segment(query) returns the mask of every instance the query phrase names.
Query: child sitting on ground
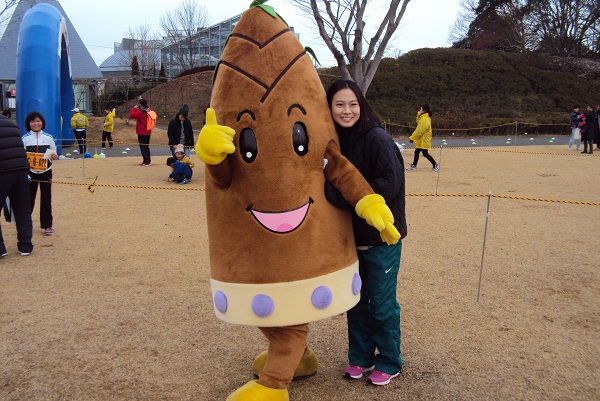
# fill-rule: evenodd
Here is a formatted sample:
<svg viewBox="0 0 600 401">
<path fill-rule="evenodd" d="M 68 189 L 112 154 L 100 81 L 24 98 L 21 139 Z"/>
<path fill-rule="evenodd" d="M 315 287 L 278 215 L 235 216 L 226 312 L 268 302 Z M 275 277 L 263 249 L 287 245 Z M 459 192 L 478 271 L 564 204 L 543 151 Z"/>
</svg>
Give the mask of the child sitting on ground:
<svg viewBox="0 0 600 401">
<path fill-rule="evenodd" d="M 194 168 L 194 164 L 184 153 L 184 147 L 182 144 L 179 144 L 175 147 L 174 152 L 175 160 L 186 164 L 192 169 Z"/>
<path fill-rule="evenodd" d="M 188 164 L 182 162 L 177 160 L 173 157 L 169 157 L 167 160 L 167 165 L 171 167 L 173 170 L 169 176 L 168 180 L 171 181 L 171 180 L 180 184 L 185 184 L 191 181 L 192 175 L 192 170 Z"/>
</svg>

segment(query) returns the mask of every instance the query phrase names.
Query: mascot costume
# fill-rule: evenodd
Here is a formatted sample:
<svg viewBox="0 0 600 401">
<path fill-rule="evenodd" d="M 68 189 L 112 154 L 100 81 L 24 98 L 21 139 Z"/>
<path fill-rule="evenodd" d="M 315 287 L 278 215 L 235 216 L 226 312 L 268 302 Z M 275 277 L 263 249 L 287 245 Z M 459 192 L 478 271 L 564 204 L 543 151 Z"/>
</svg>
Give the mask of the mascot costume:
<svg viewBox="0 0 600 401">
<path fill-rule="evenodd" d="M 215 71 L 211 103 L 196 148 L 198 156 L 206 165 L 206 196 L 212 295 L 216 317 L 226 322 L 258 327 L 269 342 L 268 349 L 256 358 L 253 367 L 259 378 L 247 383 L 228 396 L 227 401 L 245 400 L 280 401 L 289 399 L 287 388 L 294 376 L 307 376 L 317 372 L 317 357 L 307 345 L 308 323 L 340 314 L 354 306 L 359 301 L 361 284 L 349 210 L 336 209 L 324 196 L 325 181 L 332 183 L 355 208 L 357 214 L 380 231 L 382 239 L 389 244 L 397 242 L 401 236 L 393 225 L 393 216 L 382 197 L 374 193 L 364 178 L 339 151 L 338 140 L 322 84 L 308 54 L 289 27 L 270 6 L 255 1 L 243 15 L 230 36 Z"/>
</svg>

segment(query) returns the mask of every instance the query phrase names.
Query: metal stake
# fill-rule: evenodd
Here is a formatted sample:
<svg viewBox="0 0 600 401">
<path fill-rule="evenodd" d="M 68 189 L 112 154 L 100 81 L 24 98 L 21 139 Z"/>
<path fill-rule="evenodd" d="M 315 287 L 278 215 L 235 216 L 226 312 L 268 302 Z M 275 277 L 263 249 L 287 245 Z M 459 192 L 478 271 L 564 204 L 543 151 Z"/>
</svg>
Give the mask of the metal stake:
<svg viewBox="0 0 600 401">
<path fill-rule="evenodd" d="M 481 285 L 482 279 L 483 266 L 484 260 L 487 231 L 489 217 L 489 213 L 491 197 L 492 192 L 490 190 L 488 194 L 488 199 L 485 224 L 483 244 L 482 250 L 482 254 L 479 280 L 477 294 L 477 302 L 479 302 Z"/>
<path fill-rule="evenodd" d="M 440 149 L 440 153 L 439 160 L 438 164 L 440 168 L 438 169 L 437 174 L 437 178 L 435 194 L 438 195 L 438 190 L 440 174 L 442 157 L 443 145 L 444 144 L 441 144 Z"/>
</svg>

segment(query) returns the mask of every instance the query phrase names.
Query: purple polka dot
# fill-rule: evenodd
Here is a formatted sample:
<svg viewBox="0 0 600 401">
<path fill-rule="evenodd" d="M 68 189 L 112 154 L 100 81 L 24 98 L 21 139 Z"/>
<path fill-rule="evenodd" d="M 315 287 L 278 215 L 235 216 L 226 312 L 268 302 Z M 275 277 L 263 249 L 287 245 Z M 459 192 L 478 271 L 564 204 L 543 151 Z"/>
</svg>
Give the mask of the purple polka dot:
<svg viewBox="0 0 600 401">
<path fill-rule="evenodd" d="M 226 295 L 221 291 L 219 290 L 215 292 L 214 297 L 214 303 L 216 308 L 219 312 L 224 313 L 227 311 L 228 303 Z"/>
<path fill-rule="evenodd" d="M 324 309 L 330 306 L 332 302 L 333 296 L 332 291 L 328 287 L 324 286 L 320 286 L 313 291 L 311 298 L 312 303 L 316 308 L 320 309 Z"/>
<path fill-rule="evenodd" d="M 352 291 L 354 295 L 358 295 L 360 292 L 362 285 L 362 281 L 358 273 L 355 273 L 353 277 L 352 284 Z"/>
<path fill-rule="evenodd" d="M 263 294 L 259 294 L 254 297 L 252 301 L 251 307 L 255 315 L 259 317 L 264 317 L 268 316 L 272 314 L 274 310 L 274 303 L 272 299 L 268 296 Z"/>
</svg>

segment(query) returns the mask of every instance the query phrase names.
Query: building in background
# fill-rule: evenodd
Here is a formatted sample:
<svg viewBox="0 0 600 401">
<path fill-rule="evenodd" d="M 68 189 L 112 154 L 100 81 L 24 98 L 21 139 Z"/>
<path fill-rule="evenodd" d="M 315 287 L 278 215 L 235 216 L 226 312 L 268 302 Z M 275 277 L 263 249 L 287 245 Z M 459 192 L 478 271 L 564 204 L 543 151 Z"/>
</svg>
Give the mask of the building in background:
<svg viewBox="0 0 600 401">
<path fill-rule="evenodd" d="M 165 70 L 165 77 L 170 78 L 175 77 L 183 71 L 192 67 L 215 66 L 220 59 L 222 50 L 227 40 L 233 29 L 241 17 L 240 14 L 207 28 L 198 29 L 198 31 L 191 41 L 183 40 L 175 42 L 163 47 L 160 52 L 161 62 Z M 190 52 L 190 42 L 193 47 Z"/>
<path fill-rule="evenodd" d="M 121 43 L 114 43 L 114 53 L 100 64 L 100 71 L 104 77 L 123 77 L 132 75 L 132 64 L 133 56 L 136 56 L 140 70 L 140 78 L 158 77 L 162 64 L 167 79 L 173 78 L 185 70 L 195 67 L 215 66 L 220 58 L 222 49 L 233 29 L 241 17 L 240 14 L 207 28 L 199 28 L 196 34 L 189 40 L 183 38 L 177 41 L 165 39 L 144 41 L 124 37 Z"/>
<path fill-rule="evenodd" d="M 70 20 L 57 0 L 20 0 L 13 12 L 0 41 L 0 87 L 2 107 L 14 109 L 16 104 L 15 99 L 19 89 L 15 87 L 16 75 L 16 59 L 19 31 L 24 14 L 32 7 L 40 3 L 47 3 L 57 8 L 66 20 L 69 38 L 69 43 L 75 104 L 81 111 L 91 111 L 92 100 L 96 95 L 96 90 L 99 81 L 103 78 L 100 70 L 94 61 Z"/>
</svg>

